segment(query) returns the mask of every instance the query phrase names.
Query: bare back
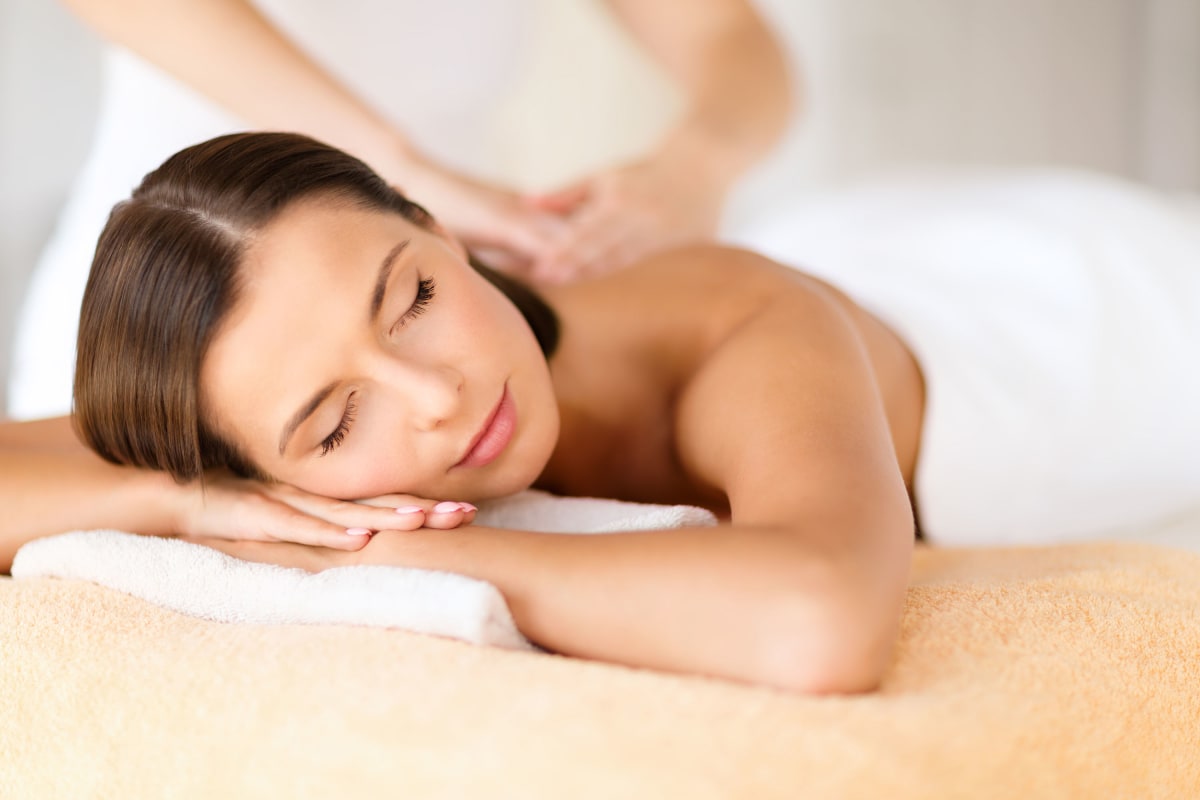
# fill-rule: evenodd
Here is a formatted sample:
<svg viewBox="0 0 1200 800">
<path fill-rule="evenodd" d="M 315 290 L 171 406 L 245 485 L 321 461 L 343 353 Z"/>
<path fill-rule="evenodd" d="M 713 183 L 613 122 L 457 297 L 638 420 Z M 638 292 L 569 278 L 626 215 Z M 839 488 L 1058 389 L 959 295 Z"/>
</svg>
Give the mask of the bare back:
<svg viewBox="0 0 1200 800">
<path fill-rule="evenodd" d="M 724 248 L 698 247 L 661 255 L 632 270 L 545 292 L 563 319 L 562 344 L 550 365 L 564 420 L 559 445 L 538 486 L 564 494 L 615 497 L 632 501 L 698 504 L 728 515 L 726 492 L 689 468 L 682 454 L 679 403 L 718 349 L 732 334 L 769 306 L 793 306 L 796 317 L 803 317 L 806 298 L 815 294 L 830 299 L 845 313 L 865 350 L 883 406 L 897 461 L 910 495 L 919 444 L 924 392 L 919 365 L 903 342 L 882 323 L 829 285 L 753 254 Z M 805 364 L 784 364 L 788 380 L 805 382 Z M 753 386 L 730 387 L 730 391 L 760 391 Z M 718 429 L 724 420 L 712 416 L 708 425 Z M 692 435 L 706 436 L 704 427 Z"/>
</svg>

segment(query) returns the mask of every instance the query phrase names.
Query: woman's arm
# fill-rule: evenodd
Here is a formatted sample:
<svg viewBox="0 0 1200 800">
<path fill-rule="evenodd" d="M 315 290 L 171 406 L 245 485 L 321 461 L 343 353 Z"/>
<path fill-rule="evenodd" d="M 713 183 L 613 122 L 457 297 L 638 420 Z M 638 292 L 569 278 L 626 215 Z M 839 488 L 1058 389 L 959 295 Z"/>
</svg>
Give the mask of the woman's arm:
<svg viewBox="0 0 1200 800">
<path fill-rule="evenodd" d="M 109 465 L 81 446 L 75 438 L 67 418 L 25 423 L 0 422 L 0 504 L 5 510 L 0 516 L 0 572 L 8 572 L 17 549 L 27 541 L 49 535 L 82 528 L 116 528 L 145 533 L 165 533 L 166 523 L 157 497 L 170 490 L 170 480 L 165 476 Z"/>
<path fill-rule="evenodd" d="M 681 460 L 696 479 L 727 492 L 733 523 L 719 527 L 590 536 L 557 535 L 473 527 L 451 532 L 422 531 L 400 536 L 377 536 L 359 554 L 328 554 L 312 549 L 233 544 L 231 552 L 251 560 L 277 561 L 314 570 L 342 563 L 398 564 L 451 571 L 490 581 L 505 595 L 519 628 L 533 641 L 560 653 L 643 667 L 709 675 L 807 692 L 854 692 L 874 689 L 890 661 L 909 573 L 914 521 L 871 364 L 854 326 L 836 299 L 816 284 L 803 281 L 764 300 L 709 356 L 680 398 L 676 429 Z"/>
<path fill-rule="evenodd" d="M 7 573 L 20 545 L 37 538 L 73 530 L 109 528 L 150 535 L 184 535 L 304 543 L 345 550 L 361 549 L 369 537 L 349 532 L 353 529 L 410 529 L 422 526 L 451 527 L 473 520 L 473 512 L 464 509 L 433 513 L 434 501 L 404 496 L 388 496 L 371 501 L 374 505 L 344 502 L 311 495 L 286 486 L 269 486 L 224 475 L 211 475 L 205 484 L 177 485 L 166 473 L 113 465 L 102 460 L 79 442 L 67 417 L 31 422 L 0 422 L 0 573 Z M 400 516 L 397 507 L 422 509 Z"/>
<path fill-rule="evenodd" d="M 809 692 L 854 692 L 875 689 L 890 661 L 907 585 L 914 534 L 913 515 L 889 431 L 883 402 L 864 343 L 840 302 L 815 282 L 801 282 L 767 300 L 713 350 L 678 400 L 676 431 L 680 459 L 696 481 L 724 490 L 731 503 L 732 523 L 718 528 L 597 536 L 560 536 L 468 530 L 447 534 L 418 534 L 413 540 L 430 563 L 494 582 L 510 602 L 516 622 L 534 641 L 559 652 L 641 666 L 714 675 Z M 378 542 L 401 553 L 408 536 Z M 361 555 L 371 558 L 374 541 Z"/>
<path fill-rule="evenodd" d="M 633 163 L 603 170 L 570 187 L 537 199 L 544 207 L 572 213 L 571 235 L 537 267 L 539 275 L 553 279 L 603 271 L 625 265 L 650 252 L 688 241 L 710 239 L 716 232 L 724 199 L 738 178 L 770 149 L 780 137 L 793 113 L 792 84 L 782 50 L 766 24 L 747 0 L 607 0 L 619 20 L 678 84 L 686 100 L 683 114 L 654 149 Z"/>
<path fill-rule="evenodd" d="M 510 254 L 523 262 L 541 256 L 552 242 L 553 223 L 535 213 L 513 193 L 457 175 L 426 159 L 400 132 L 281 33 L 247 0 L 65 0 L 67 6 L 105 38 L 123 45 L 261 130 L 300 131 L 362 158 L 388 180 L 424 204 L 470 245 Z"/>
</svg>

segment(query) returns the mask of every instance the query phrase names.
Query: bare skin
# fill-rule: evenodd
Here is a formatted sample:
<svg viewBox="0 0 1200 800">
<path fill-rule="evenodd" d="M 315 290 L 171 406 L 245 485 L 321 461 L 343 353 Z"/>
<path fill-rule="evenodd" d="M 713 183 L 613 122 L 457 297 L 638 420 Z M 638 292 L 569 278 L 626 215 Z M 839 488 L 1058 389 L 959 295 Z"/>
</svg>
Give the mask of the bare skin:
<svg viewBox="0 0 1200 800">
<path fill-rule="evenodd" d="M 889 329 L 831 286 L 750 254 L 717 248 L 699 247 L 662 256 L 631 274 L 545 292 L 564 318 L 590 323 L 568 326 L 551 368 L 562 421 L 559 444 L 537 486 L 565 495 L 613 497 L 632 501 L 686 503 L 707 507 L 723 517 L 729 516 L 729 499 L 694 460 L 690 442 L 702 450 L 715 432 L 709 421 L 726 408 L 707 407 L 708 397 L 695 398 L 699 377 L 724 347 L 732 360 L 755 345 L 758 337 L 732 338 L 749 319 L 760 323 L 772 350 L 788 350 L 787 336 L 774 338 L 777 331 L 794 325 L 801 336 L 806 323 L 786 317 L 804 314 L 806 304 L 816 303 L 844 313 L 854 335 L 862 342 L 878 385 L 902 479 L 911 488 L 917 455 L 923 405 L 923 385 L 918 364 L 901 340 Z M 731 383 L 714 392 L 712 400 L 732 409 L 742 404 L 737 387 L 753 393 L 763 385 L 762 377 L 737 386 Z M 778 372 L 795 355 L 781 352 L 755 354 L 765 373 Z M 694 398 L 706 403 L 693 418 L 680 416 Z M 781 319 L 768 323 L 762 319 L 768 309 Z"/>
<path fill-rule="evenodd" d="M 37 519 L 31 503 L 63 496 L 64 470 L 90 475 L 95 499 L 107 485 L 112 500 L 90 510 L 64 510 L 50 527 L 90 527 L 106 509 L 105 524 L 156 534 L 185 534 L 240 557 L 316 570 L 346 564 L 395 564 L 453 571 L 491 581 L 504 593 L 520 629 L 535 642 L 561 653 L 642 667 L 702 674 L 808 692 L 857 692 L 877 686 L 890 661 L 908 576 L 914 524 L 908 493 L 917 459 L 924 399 L 920 369 L 903 343 L 886 327 L 825 284 L 742 251 L 702 247 L 663 254 L 625 272 L 551 290 L 547 296 L 563 320 L 563 339 L 549 366 L 550 404 L 542 407 L 535 381 L 515 393 L 520 420 L 558 418 L 552 449 L 538 456 L 549 422 L 525 439 L 520 426 L 509 453 L 456 486 L 496 486 L 489 469 L 529 470 L 533 485 L 564 494 L 703 505 L 719 513 L 720 527 L 582 537 L 457 526 L 471 519 L 469 510 L 438 517 L 427 500 L 422 528 L 399 534 L 376 520 L 397 518 L 394 511 L 345 503 L 317 509 L 321 472 L 280 458 L 278 470 L 294 470 L 309 493 L 291 487 L 225 486 L 207 509 L 197 507 L 195 488 L 168 486 L 161 477 L 104 465 L 67 439 L 65 422 L 0 427 L 0 474 L 54 440 L 58 481 L 25 480 L 27 523 Z M 446 295 L 409 328 L 401 362 L 453 351 L 440 337 L 427 346 L 420 337 L 476 290 L 452 240 L 442 234 L 413 232 L 401 221 L 363 219 L 359 237 L 382 245 L 400 235 L 413 236 L 422 274 L 434 272 Z M 240 514 L 318 518 L 334 528 L 351 524 L 344 515 L 354 506 L 376 535 L 350 545 L 323 531 L 335 549 L 283 542 L 241 541 L 221 527 Z M 253 444 L 254 430 L 241 425 L 215 378 L 210 383 L 231 427 Z M 464 405 L 473 415 L 474 368 L 455 364 Z M 8 524 L 0 536 L 11 548 L 31 532 Z M 444 413 L 445 435 L 458 437 L 457 405 Z M 366 337 L 342 364 L 376 352 Z M 251 329 L 234 322 L 230 342 L 246 344 Z M 322 211 L 312 217 L 286 230 L 318 230 Z M 279 293 L 268 259 L 259 280 Z M 246 496 L 275 491 L 287 496 L 255 500 L 246 512 Z M 513 374 L 535 365 L 514 355 Z M 479 395 L 489 397 L 495 388 L 488 372 Z M 369 290 L 368 277 L 344 278 Z M 258 396 L 243 380 L 244 401 Z M 247 319 L 263 312 L 251 299 Z"/>
</svg>

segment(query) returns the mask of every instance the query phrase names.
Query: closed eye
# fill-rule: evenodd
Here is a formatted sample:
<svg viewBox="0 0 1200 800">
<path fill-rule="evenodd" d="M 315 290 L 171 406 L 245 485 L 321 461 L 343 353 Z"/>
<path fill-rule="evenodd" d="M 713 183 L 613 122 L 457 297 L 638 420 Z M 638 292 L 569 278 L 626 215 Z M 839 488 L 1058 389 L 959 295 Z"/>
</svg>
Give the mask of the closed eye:
<svg viewBox="0 0 1200 800">
<path fill-rule="evenodd" d="M 349 431 L 357 412 L 357 405 L 355 401 L 355 396 L 353 392 L 348 399 L 346 407 L 342 417 L 334 431 L 321 442 L 320 456 L 325 456 L 341 445 Z"/>
<path fill-rule="evenodd" d="M 435 280 L 431 277 L 419 279 L 416 295 L 412 304 L 389 330 L 389 334 L 393 334 L 408 322 L 424 313 L 435 295 L 436 285 Z"/>
<path fill-rule="evenodd" d="M 408 322 L 424 313 L 435 295 L 436 289 L 435 280 L 431 277 L 419 279 L 416 295 L 411 305 L 389 330 L 389 334 L 393 334 Z M 354 394 L 350 394 L 342 417 L 337 426 L 320 444 L 320 456 L 328 455 L 342 444 L 349 432 L 357 412 L 357 405 Z"/>
<path fill-rule="evenodd" d="M 408 322 L 424 313 L 435 294 L 436 284 L 433 278 L 424 278 L 419 280 L 416 295 L 412 304 L 390 329 L 389 333 L 393 333 Z M 337 426 L 320 444 L 320 456 L 328 455 L 342 444 L 349 432 L 357 412 L 357 406 L 355 395 L 351 393 L 342 417 Z"/>
</svg>

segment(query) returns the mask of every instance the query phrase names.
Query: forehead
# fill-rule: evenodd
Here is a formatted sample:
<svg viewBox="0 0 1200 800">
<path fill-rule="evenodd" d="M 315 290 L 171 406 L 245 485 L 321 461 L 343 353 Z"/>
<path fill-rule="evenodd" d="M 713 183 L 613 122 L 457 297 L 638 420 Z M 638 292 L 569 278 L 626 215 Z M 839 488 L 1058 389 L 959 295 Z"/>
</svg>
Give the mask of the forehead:
<svg viewBox="0 0 1200 800">
<path fill-rule="evenodd" d="M 296 391 L 310 391 L 327 376 L 335 373 L 345 354 L 340 349 L 354 339 L 364 325 L 373 283 L 382 258 L 400 241 L 420 235 L 421 230 L 398 214 L 366 209 L 344 202 L 306 199 L 288 208 L 254 237 L 243 257 L 237 302 L 216 331 L 201 369 L 201 388 L 210 421 L 227 436 L 253 452 L 253 442 L 278 437 L 279 418 L 298 402 Z"/>
<path fill-rule="evenodd" d="M 310 198 L 291 204 L 252 238 L 244 254 L 241 269 L 245 288 L 265 279 L 307 279 L 315 275 L 334 273 L 344 276 L 360 269 L 368 269 L 382 241 L 392 242 L 418 234 L 422 230 L 398 213 L 367 208 L 349 201 L 335 198 Z"/>
</svg>

